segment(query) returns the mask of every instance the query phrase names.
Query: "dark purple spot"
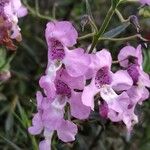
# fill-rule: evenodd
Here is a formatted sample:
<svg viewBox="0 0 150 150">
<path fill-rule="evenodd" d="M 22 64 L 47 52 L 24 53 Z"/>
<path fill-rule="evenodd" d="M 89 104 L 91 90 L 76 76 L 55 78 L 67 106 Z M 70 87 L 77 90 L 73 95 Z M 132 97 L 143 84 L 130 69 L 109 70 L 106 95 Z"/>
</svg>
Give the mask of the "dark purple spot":
<svg viewBox="0 0 150 150">
<path fill-rule="evenodd" d="M 132 79 L 135 85 L 138 81 L 139 77 L 139 75 L 138 66 L 135 64 L 133 64 L 129 66 L 127 70 Z"/>
<path fill-rule="evenodd" d="M 128 57 L 129 65 L 131 64 L 135 64 L 138 65 L 138 58 L 133 56 L 130 56 Z"/>
<path fill-rule="evenodd" d="M 67 96 L 69 99 L 71 96 L 71 89 L 69 88 L 67 84 L 60 80 L 56 80 L 55 83 L 56 88 L 56 92 L 58 95 Z"/>
<path fill-rule="evenodd" d="M 104 67 L 99 70 L 98 71 L 96 74 L 95 81 L 96 86 L 100 88 L 102 85 L 109 84 L 107 85 L 111 84 L 112 80 L 109 70 L 109 68 L 108 67 Z"/>
<path fill-rule="evenodd" d="M 63 45 L 61 44 L 62 43 L 57 40 L 53 38 L 52 37 L 49 41 L 50 43 L 49 50 L 49 54 L 52 60 L 58 59 L 56 60 L 62 60 L 64 58 L 65 54 Z"/>
</svg>

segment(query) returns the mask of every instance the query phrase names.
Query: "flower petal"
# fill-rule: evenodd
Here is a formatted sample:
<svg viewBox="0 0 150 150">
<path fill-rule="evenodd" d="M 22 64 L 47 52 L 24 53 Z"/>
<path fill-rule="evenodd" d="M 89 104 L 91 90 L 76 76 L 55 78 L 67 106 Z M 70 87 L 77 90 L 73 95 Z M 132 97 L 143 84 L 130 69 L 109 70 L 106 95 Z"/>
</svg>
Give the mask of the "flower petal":
<svg viewBox="0 0 150 150">
<path fill-rule="evenodd" d="M 48 98 L 54 98 L 56 93 L 56 90 L 55 85 L 53 81 L 50 76 L 46 75 L 44 76 L 42 76 L 39 81 L 40 87 L 43 88 L 45 93 Z"/>
<path fill-rule="evenodd" d="M 83 89 L 85 84 L 85 80 L 84 76 L 77 77 L 73 77 L 68 74 L 66 70 L 67 69 L 62 69 L 58 72 L 57 73 L 57 79 L 59 79 L 65 83 L 72 89 L 77 89 L 82 90 Z"/>
<path fill-rule="evenodd" d="M 85 54 L 83 49 L 79 48 L 72 50 L 68 50 L 66 47 L 65 50 L 65 57 L 63 61 L 63 62 L 65 65 L 67 71 L 70 76 L 77 77 L 81 76 L 85 74 L 88 68 L 89 63 L 90 65 L 90 60 L 87 54 Z"/>
<path fill-rule="evenodd" d="M 41 119 L 41 115 L 39 113 L 35 114 L 32 120 L 32 124 L 34 125 L 28 128 L 28 132 L 33 135 L 36 135 L 41 133 L 43 129 L 43 124 Z"/>
<path fill-rule="evenodd" d="M 84 105 L 83 104 L 81 100 L 81 93 L 73 92 L 72 93 L 72 97 L 71 97 L 69 102 L 71 107 L 71 115 L 75 117 L 75 118 L 82 119 L 87 119 L 89 117 L 90 113 L 90 107 L 88 107 Z"/>
<path fill-rule="evenodd" d="M 120 70 L 118 71 L 112 75 L 112 79 L 113 77 L 112 81 L 111 86 L 112 84 L 113 89 L 117 91 L 121 91 L 129 89 L 133 84 L 133 80 L 132 79 L 126 70 Z"/>
<path fill-rule="evenodd" d="M 49 41 L 50 38 L 54 38 L 60 41 L 64 46 L 71 47 L 76 44 L 76 39 L 77 41 L 78 34 L 76 30 L 70 22 L 66 21 L 56 21 L 54 22 L 49 22 L 47 25 L 47 27 L 45 33 L 46 38 L 48 45 L 50 44 Z"/>
<path fill-rule="evenodd" d="M 120 52 L 118 56 L 118 60 L 119 60 L 121 66 L 124 67 L 128 67 L 129 59 L 128 61 L 129 56 L 132 56 L 138 58 L 138 65 L 140 65 L 141 67 L 142 63 L 142 58 L 143 60 L 142 56 L 141 45 L 140 45 L 135 49 L 134 47 L 130 46 L 126 46 L 120 50 Z"/>
<path fill-rule="evenodd" d="M 76 125 L 70 121 L 62 120 L 62 122 L 60 126 L 57 130 L 57 132 L 59 139 L 60 139 L 64 142 L 70 142 L 75 140 L 75 135 L 77 134 L 77 130 L 78 130 Z"/>
<path fill-rule="evenodd" d="M 87 106 L 90 107 L 91 107 L 92 110 L 94 110 L 94 96 L 100 91 L 95 85 L 95 80 L 93 77 L 93 79 L 89 85 L 85 86 L 85 87 L 82 94 L 82 103 Z"/>
<path fill-rule="evenodd" d="M 39 145 L 39 150 L 51 150 L 51 141 L 45 140 L 44 140 L 40 142 Z"/>
</svg>

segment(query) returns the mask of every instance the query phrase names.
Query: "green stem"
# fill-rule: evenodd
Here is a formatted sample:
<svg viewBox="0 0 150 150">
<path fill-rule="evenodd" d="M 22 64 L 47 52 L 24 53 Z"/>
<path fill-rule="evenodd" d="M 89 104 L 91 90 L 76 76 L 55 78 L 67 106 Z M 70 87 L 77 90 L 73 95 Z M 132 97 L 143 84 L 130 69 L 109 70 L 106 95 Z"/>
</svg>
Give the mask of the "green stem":
<svg viewBox="0 0 150 150">
<path fill-rule="evenodd" d="M 38 0 L 34 1 L 37 3 L 35 3 L 36 5 L 36 9 L 35 10 L 31 7 L 29 5 L 27 1 L 25 0 L 23 0 L 23 2 L 26 7 L 29 11 L 32 16 L 37 17 L 41 19 L 46 20 L 52 21 L 55 20 L 51 17 L 40 14 L 39 11 Z"/>
<path fill-rule="evenodd" d="M 120 38 L 102 38 L 104 37 L 100 38 L 99 39 L 99 40 L 103 40 L 116 41 L 124 41 L 131 40 L 136 38 L 140 38 L 140 35 L 138 34 L 136 34 L 131 36 Z"/>
<path fill-rule="evenodd" d="M 99 39 L 103 34 L 108 26 L 111 19 L 115 11 L 115 8 L 111 7 L 110 8 L 108 12 L 102 25 L 98 32 L 98 33 L 95 34 L 93 38 L 92 44 L 89 52 L 92 53 L 93 50 L 97 44 L 97 43 Z"/>
<path fill-rule="evenodd" d="M 126 20 L 126 18 L 125 20 L 123 16 L 118 9 L 116 9 L 115 12 L 121 22 L 125 22 Z"/>
<path fill-rule="evenodd" d="M 89 20 L 92 30 L 93 28 L 95 32 L 98 32 L 97 25 L 96 27 L 95 23 L 91 17 L 89 15 Z"/>
<path fill-rule="evenodd" d="M 78 38 L 78 40 L 81 40 L 91 37 L 95 35 L 95 33 L 91 33 L 87 34 Z"/>
</svg>

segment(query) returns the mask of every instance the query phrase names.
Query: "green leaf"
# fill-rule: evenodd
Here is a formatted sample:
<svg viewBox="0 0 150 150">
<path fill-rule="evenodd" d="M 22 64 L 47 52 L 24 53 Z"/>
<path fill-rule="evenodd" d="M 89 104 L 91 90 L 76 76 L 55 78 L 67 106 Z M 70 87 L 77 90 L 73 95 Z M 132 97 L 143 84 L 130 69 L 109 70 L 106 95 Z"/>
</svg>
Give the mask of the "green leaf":
<svg viewBox="0 0 150 150">
<path fill-rule="evenodd" d="M 115 37 L 124 31 L 130 24 L 129 22 L 126 22 L 121 25 L 107 32 L 102 36 L 106 38 L 111 38 Z"/>
<path fill-rule="evenodd" d="M 139 15 L 145 17 L 146 18 L 150 18 L 150 6 L 146 6 L 142 8 L 139 10 Z"/>
</svg>

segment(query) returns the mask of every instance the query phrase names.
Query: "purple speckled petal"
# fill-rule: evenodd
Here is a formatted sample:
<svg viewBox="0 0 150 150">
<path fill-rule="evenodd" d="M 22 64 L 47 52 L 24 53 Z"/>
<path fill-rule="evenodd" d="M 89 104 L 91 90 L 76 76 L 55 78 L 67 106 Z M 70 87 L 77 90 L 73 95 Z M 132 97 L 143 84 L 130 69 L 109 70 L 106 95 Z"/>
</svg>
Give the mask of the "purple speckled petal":
<svg viewBox="0 0 150 150">
<path fill-rule="evenodd" d="M 118 57 L 119 62 L 120 60 L 120 65 L 123 67 L 128 67 L 129 63 L 129 57 L 132 57 L 130 56 L 137 58 L 137 61 L 138 65 L 142 65 L 142 60 L 143 60 L 141 48 L 141 45 L 140 45 L 136 48 L 135 48 L 131 46 L 127 46 L 121 49 L 119 54 Z"/>
<path fill-rule="evenodd" d="M 82 90 L 83 89 L 85 84 L 85 80 L 84 76 L 77 77 L 73 77 L 68 74 L 66 70 L 67 69 L 62 69 L 58 72 L 57 73 L 57 79 L 59 79 L 64 82 L 72 89 L 77 89 Z"/>
<path fill-rule="evenodd" d="M 88 71 L 86 73 L 86 78 L 89 79 L 93 77 L 93 76 L 100 68 L 108 66 L 107 67 L 110 69 L 111 68 L 112 60 L 110 52 L 105 49 L 104 49 L 100 51 L 95 53 L 96 54 L 87 54 L 89 55 L 90 63 L 88 66 Z"/>
</svg>

